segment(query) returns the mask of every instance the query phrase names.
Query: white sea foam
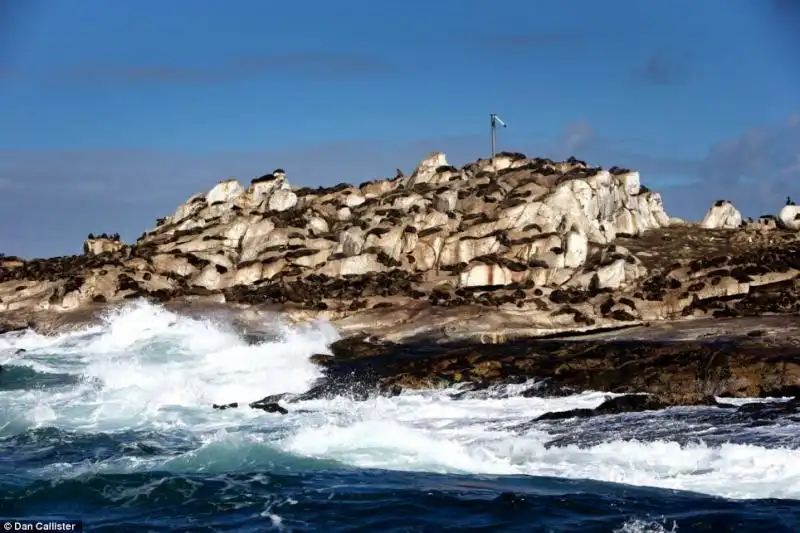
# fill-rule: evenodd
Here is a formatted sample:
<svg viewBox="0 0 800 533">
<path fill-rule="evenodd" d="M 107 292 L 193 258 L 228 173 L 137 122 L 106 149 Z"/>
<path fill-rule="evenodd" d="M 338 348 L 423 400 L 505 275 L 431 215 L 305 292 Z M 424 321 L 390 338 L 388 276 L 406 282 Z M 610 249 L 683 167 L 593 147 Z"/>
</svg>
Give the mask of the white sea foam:
<svg viewBox="0 0 800 533">
<path fill-rule="evenodd" d="M 256 400 L 268 394 L 305 391 L 321 373 L 307 358 L 311 353 L 327 351 L 326 345 L 337 338 L 337 332 L 329 325 L 322 323 L 303 328 L 281 327 L 280 340 L 248 346 L 232 329 L 209 318 L 200 320 L 179 316 L 162 308 L 143 303 L 136 303 L 109 314 L 100 326 L 50 338 L 31 333 L 3 339 L 5 350 L 0 360 L 5 364 L 28 366 L 39 372 L 80 374 L 81 383 L 57 391 L 33 390 L 0 392 L 0 402 L 34 427 L 44 425 L 91 431 L 110 431 L 148 427 L 178 426 L 202 429 L 206 422 L 215 426 L 214 416 L 208 416 L 210 404 Z M 249 409 L 237 413 L 254 415 Z M 22 347 L 26 352 L 15 353 Z"/>
<path fill-rule="evenodd" d="M 39 372 L 81 375 L 80 382 L 59 388 L 0 391 L 0 436 L 44 425 L 84 433 L 142 430 L 168 435 L 192 450 L 177 455 L 143 458 L 119 457 L 92 462 L 52 464 L 34 475 L 72 475 L 92 471 L 160 470 L 222 472 L 299 461 L 306 467 L 336 463 L 350 466 L 445 473 L 508 474 L 579 478 L 694 491 L 735 498 L 800 497 L 800 450 L 743 444 L 708 445 L 701 442 L 683 445 L 668 441 L 644 442 L 614 438 L 593 446 L 545 446 L 553 438 L 540 427 L 522 431 L 512 427 L 546 412 L 598 406 L 607 395 L 589 392 L 566 398 L 541 399 L 520 397 L 455 400 L 444 391 L 416 393 L 357 402 L 343 398 L 310 401 L 289 405 L 290 414 L 283 416 L 249 409 L 211 410 L 210 403 L 247 402 L 280 392 L 304 392 L 320 375 L 319 369 L 308 361 L 309 354 L 325 352 L 338 333 L 327 323 L 317 323 L 303 328 L 280 326 L 278 340 L 249 346 L 234 330 L 212 317 L 200 320 L 183 317 L 151 304 L 135 303 L 108 315 L 100 326 L 55 337 L 44 337 L 28 332 L 0 337 L 0 363 L 29 366 Z"/>
<path fill-rule="evenodd" d="M 631 519 L 623 524 L 620 528 L 614 530 L 614 533 L 674 533 L 678 531 L 677 524 L 674 522 L 668 527 L 664 525 L 664 522 L 652 521 L 637 519 Z"/>
</svg>

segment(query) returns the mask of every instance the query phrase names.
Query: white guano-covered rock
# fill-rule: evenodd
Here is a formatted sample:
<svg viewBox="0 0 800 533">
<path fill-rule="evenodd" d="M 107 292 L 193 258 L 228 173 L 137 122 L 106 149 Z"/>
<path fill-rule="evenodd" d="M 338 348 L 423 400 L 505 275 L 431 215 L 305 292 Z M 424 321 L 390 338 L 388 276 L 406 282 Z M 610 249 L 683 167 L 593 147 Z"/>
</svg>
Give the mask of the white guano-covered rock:
<svg viewBox="0 0 800 533">
<path fill-rule="evenodd" d="M 800 206 L 794 205 L 785 205 L 780 211 L 777 217 L 782 227 L 793 230 L 800 230 Z"/>
<path fill-rule="evenodd" d="M 245 190 L 237 180 L 230 179 L 219 183 L 206 194 L 206 202 L 210 205 L 220 203 L 228 202 L 240 196 L 245 193 Z"/>
<path fill-rule="evenodd" d="M 492 265 L 477 263 L 469 266 L 465 271 L 460 274 L 459 281 L 459 285 L 463 287 L 482 286 L 499 286 L 509 284 L 513 282 L 512 273 L 508 268 L 497 265 Z"/>
<path fill-rule="evenodd" d="M 319 273 L 334 277 L 339 277 L 347 275 L 361 275 L 373 272 L 383 272 L 387 268 L 379 262 L 374 254 L 363 254 L 329 261 L 319 269 Z"/>
<path fill-rule="evenodd" d="M 336 211 L 336 218 L 340 221 L 344 221 L 348 220 L 352 217 L 352 213 L 351 209 L 345 206 L 346 207 L 342 207 Z"/>
<path fill-rule="evenodd" d="M 448 164 L 445 154 L 441 152 L 433 152 L 420 162 L 412 174 L 406 179 L 406 187 L 412 187 L 418 183 L 428 183 L 435 177 L 437 168 L 449 165 Z"/>
<path fill-rule="evenodd" d="M 265 203 L 273 193 L 275 191 L 283 189 L 286 184 L 285 179 L 282 177 L 271 175 L 271 178 L 263 178 L 251 184 L 250 191 L 250 201 L 253 206 L 259 206 Z"/>
<path fill-rule="evenodd" d="M 671 224 L 659 195 L 642 186 L 638 172 L 599 169 L 573 159 L 561 162 L 526 158 L 521 154 L 505 153 L 458 168 L 450 166 L 443 152 L 433 152 L 423 159 L 409 177 L 375 180 L 358 185 L 299 191 L 292 189 L 278 170 L 251 181 L 247 192 L 234 179 L 219 183 L 206 194 L 194 196 L 138 242 L 152 247 L 153 280 L 162 272 L 165 283 L 179 275 L 191 283 L 213 289 L 252 284 L 290 272 L 290 277 L 323 274 L 333 277 L 401 269 L 419 275 L 421 290 L 444 281 L 451 285 L 474 286 L 532 282 L 536 286 L 607 287 L 620 288 L 646 273 L 639 259 L 627 253 L 622 261 L 605 253 L 619 234 L 634 234 Z"/>
<path fill-rule="evenodd" d="M 650 229 L 669 225 L 669 218 L 664 210 L 660 195 L 648 191 L 644 192 L 638 182 L 638 173 L 631 173 L 615 176 L 604 169 L 584 179 L 571 179 L 536 194 L 536 199 L 506 208 L 499 215 L 504 228 L 517 228 L 535 224 L 545 233 L 554 232 L 563 234 L 573 227 L 586 235 L 589 242 L 604 244 L 611 243 L 619 232 L 634 235 Z"/>
<path fill-rule="evenodd" d="M 307 225 L 308 229 L 312 231 L 316 234 L 326 233 L 330 231 L 330 227 L 327 221 L 323 218 L 318 216 L 314 216 L 309 219 Z"/>
<path fill-rule="evenodd" d="M 214 264 L 209 264 L 202 269 L 202 271 L 192 280 L 192 284 L 204 287 L 210 290 L 218 290 L 227 287 L 229 283 L 227 283 L 229 276 L 223 274 L 218 270 Z"/>
<path fill-rule="evenodd" d="M 177 223 L 185 219 L 194 215 L 207 206 L 206 195 L 202 193 L 199 193 L 189 198 L 186 202 L 180 205 L 169 219 L 172 222 Z"/>
<path fill-rule="evenodd" d="M 241 239 L 241 251 L 240 262 L 254 261 L 271 243 L 270 235 L 274 231 L 275 227 L 274 223 L 268 219 L 264 219 L 248 225 L 244 234 Z"/>
<path fill-rule="evenodd" d="M 340 243 L 338 251 L 350 257 L 359 255 L 361 252 L 365 244 L 365 232 L 360 227 L 356 226 L 348 229 L 339 234 L 339 243 Z"/>
<path fill-rule="evenodd" d="M 297 204 L 298 198 L 296 194 L 291 189 L 280 189 L 273 192 L 268 201 L 268 210 L 281 212 L 293 208 Z"/>
<path fill-rule="evenodd" d="M 344 202 L 345 206 L 352 208 L 362 205 L 366 200 L 366 198 L 360 194 L 356 193 L 351 193 L 345 197 Z"/>
<path fill-rule="evenodd" d="M 630 196 L 638 195 L 641 189 L 641 183 L 640 174 L 637 172 L 629 172 L 619 175 L 618 177 L 626 194 Z"/>
<path fill-rule="evenodd" d="M 584 264 L 588 255 L 588 240 L 585 234 L 579 231 L 570 231 L 564 240 L 565 253 L 564 256 L 564 266 L 568 268 L 576 268 Z"/>
<path fill-rule="evenodd" d="M 437 194 L 434 203 L 434 208 L 440 212 L 445 213 L 450 212 L 455 210 L 458 200 L 458 193 L 454 190 L 448 190 Z"/>
<path fill-rule="evenodd" d="M 709 210 L 703 219 L 700 223 L 700 227 L 707 229 L 734 229 L 739 227 L 742 223 L 742 218 L 741 214 L 730 201 L 717 201 Z"/>
<path fill-rule="evenodd" d="M 99 255 L 105 253 L 114 253 L 123 249 L 125 245 L 122 241 L 105 238 L 96 238 L 92 239 L 87 239 L 84 243 L 83 251 L 85 255 Z"/>
<path fill-rule="evenodd" d="M 598 289 L 618 289 L 625 281 L 625 265 L 626 263 L 624 259 L 618 259 L 612 263 L 598 269 L 596 273 L 598 282 Z"/>
</svg>

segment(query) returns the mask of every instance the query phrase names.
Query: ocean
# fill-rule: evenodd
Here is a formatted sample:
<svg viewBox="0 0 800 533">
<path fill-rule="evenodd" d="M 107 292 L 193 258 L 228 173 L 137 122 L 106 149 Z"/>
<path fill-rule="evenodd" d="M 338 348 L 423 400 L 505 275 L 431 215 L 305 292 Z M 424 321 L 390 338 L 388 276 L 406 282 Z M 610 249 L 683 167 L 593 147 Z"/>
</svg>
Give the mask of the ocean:
<svg viewBox="0 0 800 533">
<path fill-rule="evenodd" d="M 281 392 L 305 392 L 322 374 L 307 358 L 338 338 L 335 328 L 324 322 L 294 328 L 275 321 L 272 335 L 257 344 L 239 335 L 222 317 L 188 318 L 147 303 L 135 302 L 107 314 L 101 324 L 58 336 L 44 336 L 28 331 L 0 335 L 0 517 L 83 520 L 85 531 L 389 532 L 759 532 L 800 532 L 800 418 L 791 415 L 732 420 L 725 409 L 709 407 L 531 423 L 540 413 L 600 405 L 606 395 L 596 390 L 561 398 L 521 397 L 519 384 L 464 394 L 455 389 L 408 393 L 359 401 L 346 397 L 287 404 L 288 415 L 243 408 L 214 411 L 212 403 L 248 402 Z"/>
</svg>

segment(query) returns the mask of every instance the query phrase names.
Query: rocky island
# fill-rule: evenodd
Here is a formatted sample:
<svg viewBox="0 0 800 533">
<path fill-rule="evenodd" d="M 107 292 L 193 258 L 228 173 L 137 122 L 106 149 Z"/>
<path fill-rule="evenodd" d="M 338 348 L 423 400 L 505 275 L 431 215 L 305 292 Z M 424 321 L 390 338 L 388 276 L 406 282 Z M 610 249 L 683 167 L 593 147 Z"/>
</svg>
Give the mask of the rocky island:
<svg viewBox="0 0 800 533">
<path fill-rule="evenodd" d="M 326 369 L 326 378 L 305 397 L 350 390 L 358 394 L 395 394 L 406 388 L 442 387 L 459 383 L 471 389 L 533 378 L 539 382 L 531 394 L 557 394 L 586 389 L 655 395 L 643 400 L 619 400 L 605 409 L 632 410 L 714 402 L 714 396 L 794 396 L 800 386 L 799 342 L 800 208 L 789 202 L 773 215 L 746 221 L 729 201 L 716 201 L 699 224 L 668 217 L 659 194 L 641 184 L 639 172 L 620 168 L 603 169 L 572 158 L 560 162 L 510 152 L 455 168 L 438 151 L 423 159 L 410 175 L 317 189 L 292 187 L 281 169 L 252 180 L 247 188 L 231 179 L 189 199 L 130 245 L 115 235 L 89 236 L 81 256 L 28 260 L 12 257 L 0 258 L 0 331 L 29 328 L 49 332 L 89 322 L 103 309 L 130 299 L 148 298 L 188 313 L 225 308 L 245 333 L 257 337 L 264 314 L 279 312 L 290 322 L 328 319 L 345 337 L 313 360 Z M 252 406 L 280 413 L 283 397 L 266 398 Z"/>
</svg>

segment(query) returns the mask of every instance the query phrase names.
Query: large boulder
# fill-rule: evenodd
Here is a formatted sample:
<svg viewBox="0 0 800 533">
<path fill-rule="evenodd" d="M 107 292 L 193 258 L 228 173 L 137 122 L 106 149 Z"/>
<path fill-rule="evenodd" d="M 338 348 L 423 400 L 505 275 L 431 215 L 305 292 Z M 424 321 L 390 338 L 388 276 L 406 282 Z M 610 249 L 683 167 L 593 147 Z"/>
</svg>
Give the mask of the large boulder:
<svg viewBox="0 0 800 533">
<path fill-rule="evenodd" d="M 221 203 L 228 202 L 244 194 L 245 190 L 238 181 L 232 179 L 230 180 L 222 181 L 214 187 L 207 193 L 205 198 L 207 203 L 210 205 Z"/>
<path fill-rule="evenodd" d="M 783 207 L 778 214 L 778 220 L 781 226 L 787 229 L 796 230 L 800 230 L 800 206 L 792 204 Z"/>
<path fill-rule="evenodd" d="M 279 212 L 289 210 L 297 205 L 298 197 L 291 189 L 279 189 L 271 194 L 268 201 L 269 210 Z"/>
<path fill-rule="evenodd" d="M 284 170 L 278 169 L 271 173 L 252 180 L 248 191 L 250 203 L 252 207 L 257 208 L 263 206 L 270 198 L 273 193 L 280 190 L 291 188 L 286 180 Z"/>
<path fill-rule="evenodd" d="M 406 187 L 410 188 L 419 183 L 427 183 L 433 180 L 437 175 L 437 170 L 443 167 L 447 167 L 448 163 L 445 154 L 441 152 L 432 152 L 418 164 L 413 173 L 406 180 Z"/>
<path fill-rule="evenodd" d="M 734 229 L 739 228 L 742 224 L 742 215 L 730 201 L 725 200 L 721 200 L 714 203 L 700 223 L 701 227 L 707 229 Z"/>
<path fill-rule="evenodd" d="M 85 255 L 99 255 L 107 253 L 115 253 L 121 251 L 125 246 L 124 242 L 119 239 L 116 239 L 100 237 L 101 238 L 89 238 L 84 242 L 83 251 Z"/>
</svg>

